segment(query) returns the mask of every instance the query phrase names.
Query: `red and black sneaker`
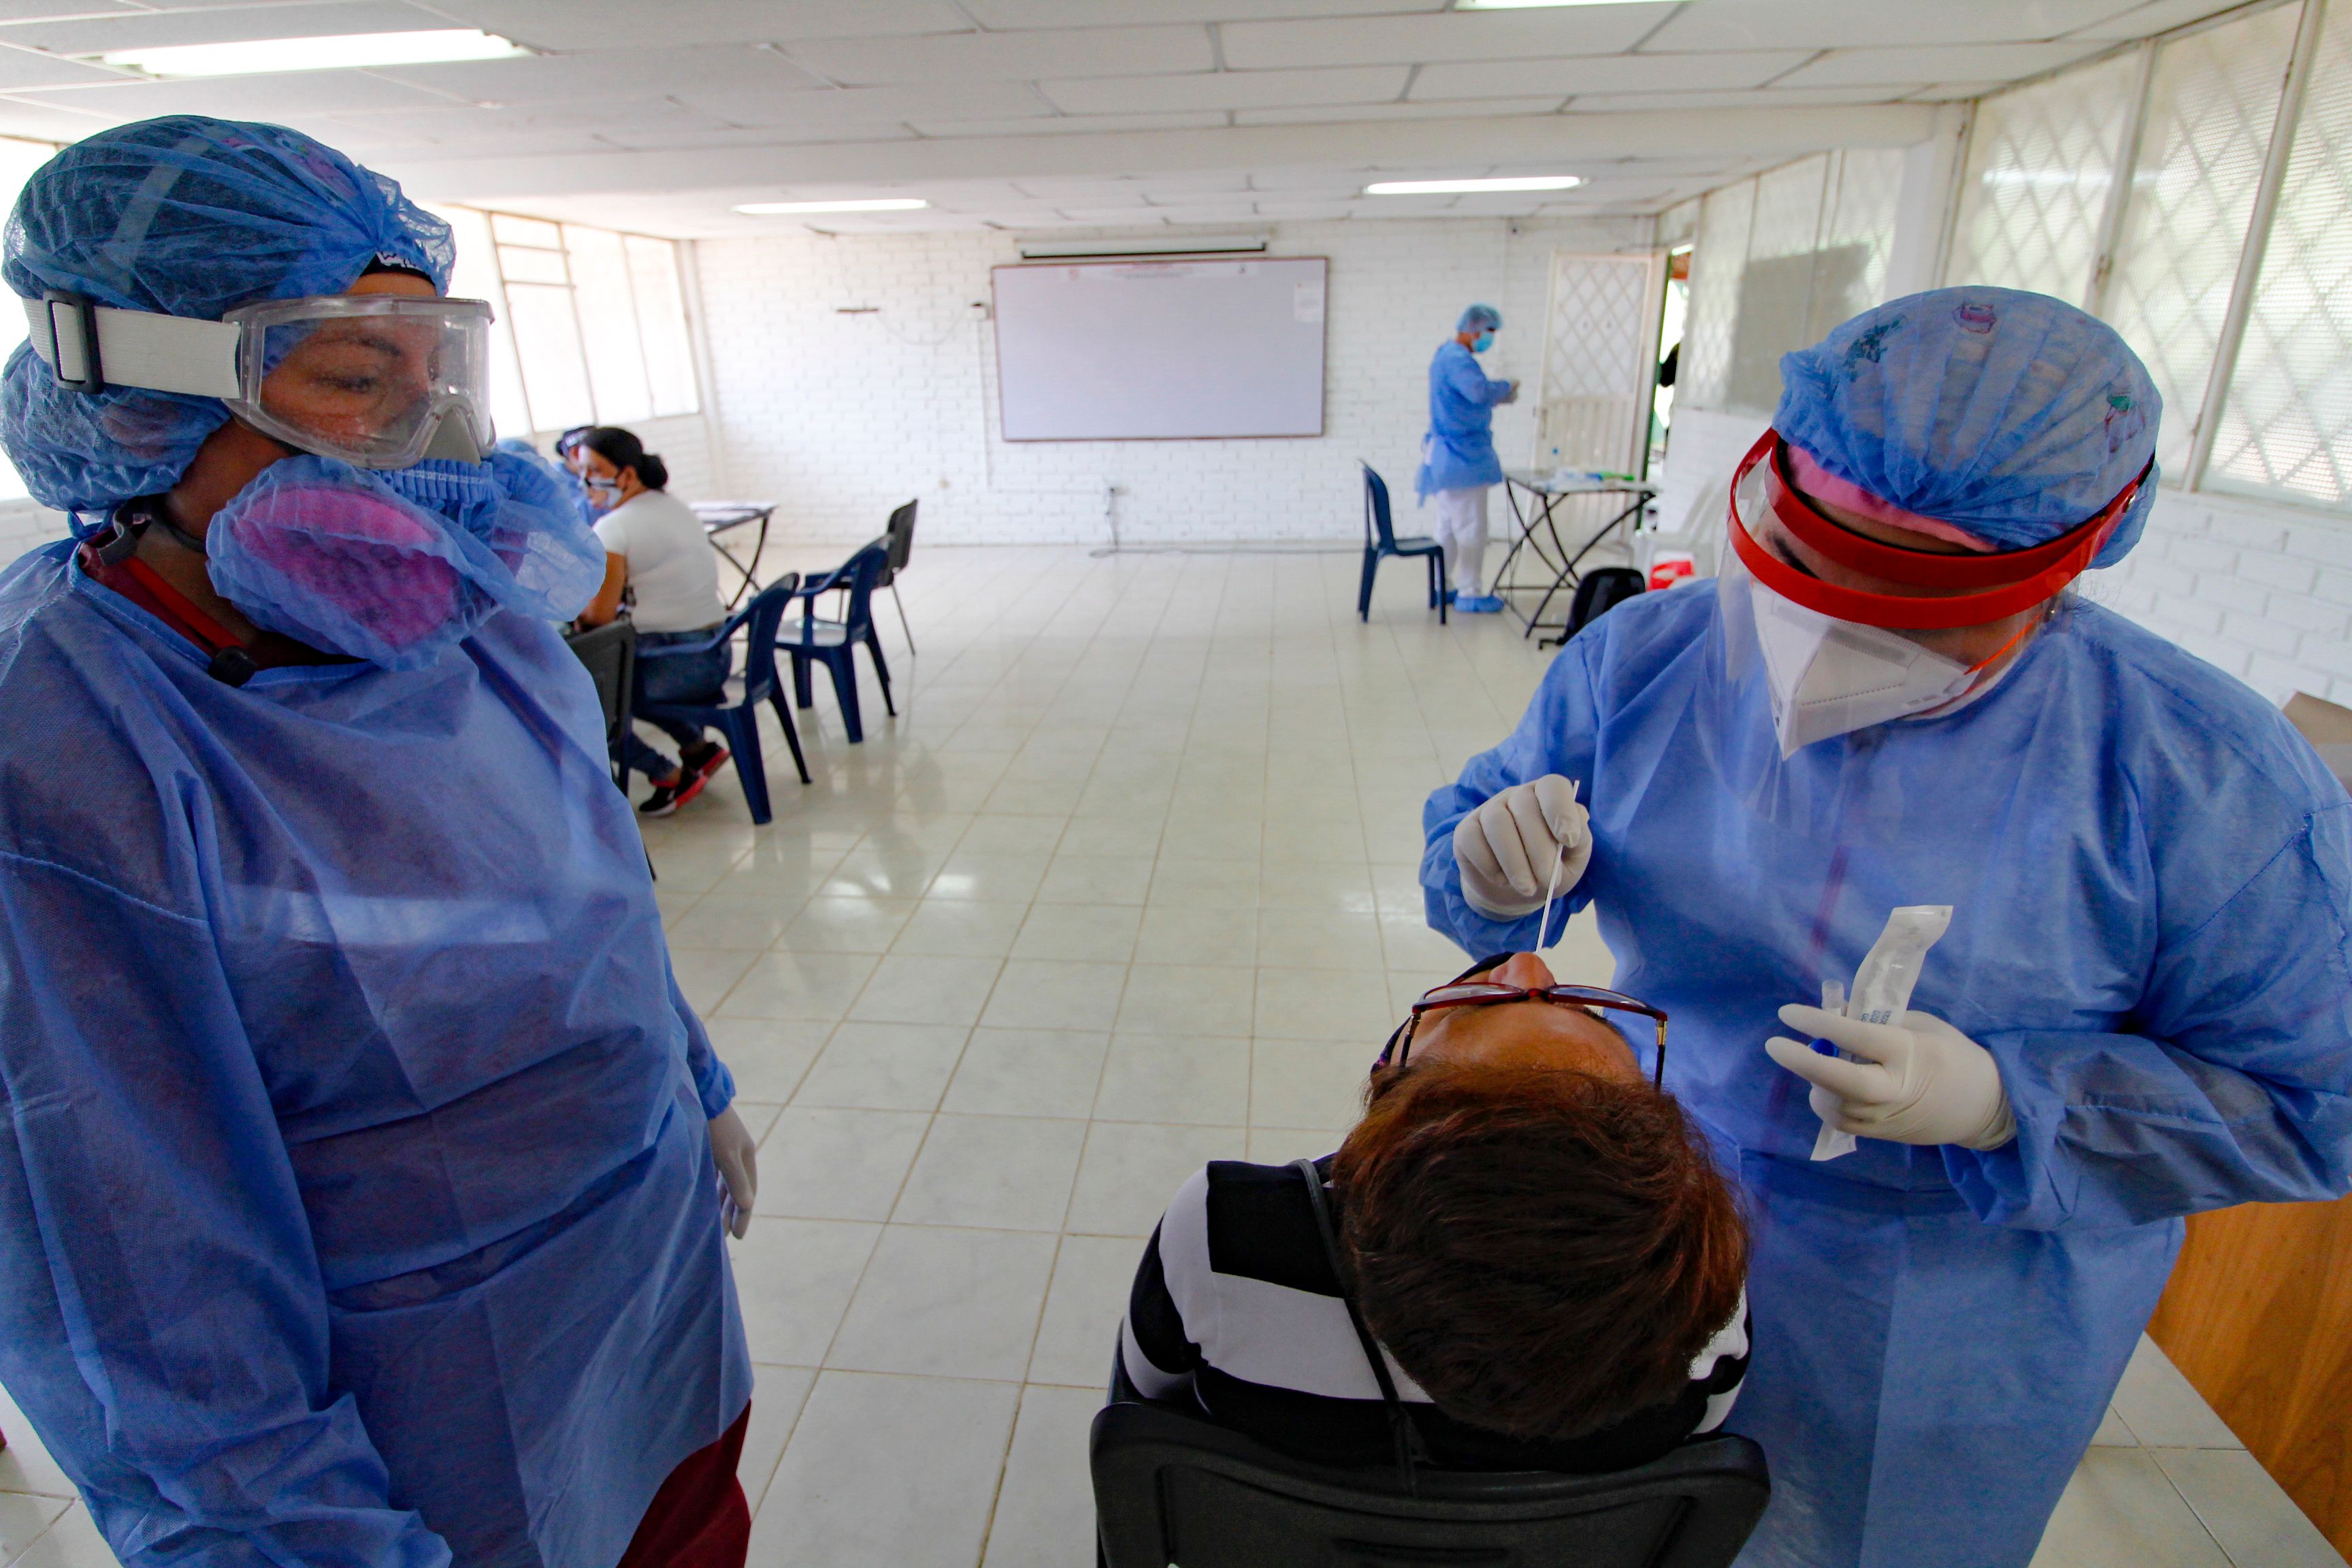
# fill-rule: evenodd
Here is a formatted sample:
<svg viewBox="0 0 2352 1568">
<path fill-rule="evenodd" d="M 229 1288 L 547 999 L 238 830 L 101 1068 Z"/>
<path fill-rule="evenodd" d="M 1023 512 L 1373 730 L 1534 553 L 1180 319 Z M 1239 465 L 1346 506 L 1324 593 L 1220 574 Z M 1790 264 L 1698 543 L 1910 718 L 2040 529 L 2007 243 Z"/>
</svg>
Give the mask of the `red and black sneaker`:
<svg viewBox="0 0 2352 1568">
<path fill-rule="evenodd" d="M 716 742 L 706 742 L 698 746 L 685 749 L 681 756 L 682 772 L 698 774 L 703 781 L 709 781 L 730 758 L 730 753 L 726 747 Z"/>
<path fill-rule="evenodd" d="M 654 817 L 667 816 L 702 793 L 709 781 L 708 775 L 682 767 L 677 780 L 669 784 L 656 784 L 650 795 L 637 807 L 639 815 Z"/>
</svg>

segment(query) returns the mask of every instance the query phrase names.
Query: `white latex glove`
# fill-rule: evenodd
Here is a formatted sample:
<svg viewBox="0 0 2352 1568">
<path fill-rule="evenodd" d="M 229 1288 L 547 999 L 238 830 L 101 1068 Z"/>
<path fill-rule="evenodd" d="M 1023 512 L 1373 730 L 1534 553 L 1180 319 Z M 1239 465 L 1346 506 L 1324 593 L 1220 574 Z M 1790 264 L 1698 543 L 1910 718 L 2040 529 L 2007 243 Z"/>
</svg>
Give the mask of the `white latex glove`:
<svg viewBox="0 0 2352 1568">
<path fill-rule="evenodd" d="M 1465 901 L 1488 919 L 1517 920 L 1542 908 L 1555 865 L 1565 847 L 1565 861 L 1559 865 L 1559 892 L 1564 894 L 1576 884 L 1591 856 L 1588 813 L 1576 798 L 1574 783 L 1559 774 L 1549 774 L 1499 792 L 1461 820 L 1454 834 L 1454 846 Z"/>
<path fill-rule="evenodd" d="M 736 1239 L 745 1237 L 753 1211 L 757 1190 L 756 1142 L 732 1106 L 708 1121 L 712 1154 L 721 1179 L 719 1204 L 722 1225 Z"/>
<path fill-rule="evenodd" d="M 1811 1105 L 1826 1125 L 1854 1135 L 1917 1145 L 1956 1145 L 1987 1151 L 2008 1143 L 2016 1134 L 2014 1117 L 1993 1058 L 1985 1048 L 1933 1014 L 1907 1011 L 1900 1026 L 1866 1023 L 1811 1006 L 1791 1005 L 1779 1010 L 1784 1026 L 1828 1040 L 1859 1060 L 1819 1054 L 1805 1041 L 1775 1037 L 1765 1043 L 1772 1060 L 1811 1083 Z"/>
</svg>

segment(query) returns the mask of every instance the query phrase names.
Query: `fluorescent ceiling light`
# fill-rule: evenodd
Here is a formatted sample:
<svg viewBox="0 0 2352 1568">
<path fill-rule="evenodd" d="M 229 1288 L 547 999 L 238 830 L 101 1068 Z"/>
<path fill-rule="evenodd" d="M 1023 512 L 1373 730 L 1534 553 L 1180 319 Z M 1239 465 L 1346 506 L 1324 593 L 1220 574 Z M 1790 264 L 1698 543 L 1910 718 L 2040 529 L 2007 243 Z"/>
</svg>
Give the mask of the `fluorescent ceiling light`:
<svg viewBox="0 0 2352 1568">
<path fill-rule="evenodd" d="M 440 63 L 515 58 L 531 52 L 501 36 L 470 28 L 365 34 L 130 48 L 106 52 L 97 57 L 100 63 L 160 78 L 199 78 L 278 72 Z"/>
<path fill-rule="evenodd" d="M 1559 191 L 1576 187 L 1585 183 L 1582 177 L 1571 175 L 1437 180 L 1385 181 L 1369 184 L 1363 191 L 1368 195 L 1387 195 Z"/>
<path fill-rule="evenodd" d="M 917 198 L 873 198 L 863 199 L 754 203 L 736 205 L 732 211 L 750 216 L 902 211 L 927 208 L 927 200 Z"/>
</svg>

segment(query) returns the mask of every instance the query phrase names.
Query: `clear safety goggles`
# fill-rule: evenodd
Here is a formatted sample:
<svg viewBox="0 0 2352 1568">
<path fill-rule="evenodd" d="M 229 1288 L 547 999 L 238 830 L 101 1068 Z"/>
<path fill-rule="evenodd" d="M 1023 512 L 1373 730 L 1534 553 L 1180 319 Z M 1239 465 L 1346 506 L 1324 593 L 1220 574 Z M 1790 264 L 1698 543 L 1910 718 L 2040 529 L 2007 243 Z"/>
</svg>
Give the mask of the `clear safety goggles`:
<svg viewBox="0 0 2352 1568">
<path fill-rule="evenodd" d="M 488 408 L 489 304 L 474 300 L 341 295 L 267 301 L 230 310 L 218 321 L 97 306 L 85 297 L 54 289 L 42 300 L 24 301 L 33 346 L 58 384 L 88 394 L 124 386 L 220 398 L 243 422 L 292 447 L 371 468 L 400 468 L 430 457 L 480 462 L 495 440 Z"/>
</svg>

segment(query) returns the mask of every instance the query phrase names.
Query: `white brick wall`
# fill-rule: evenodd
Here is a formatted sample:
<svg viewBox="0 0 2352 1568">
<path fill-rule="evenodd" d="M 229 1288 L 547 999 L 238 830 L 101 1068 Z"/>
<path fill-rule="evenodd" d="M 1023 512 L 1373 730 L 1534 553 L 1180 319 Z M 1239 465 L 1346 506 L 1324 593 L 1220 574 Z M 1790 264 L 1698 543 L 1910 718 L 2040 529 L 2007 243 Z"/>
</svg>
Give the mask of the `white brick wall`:
<svg viewBox="0 0 2352 1568">
<path fill-rule="evenodd" d="M 1488 373 L 1536 381 L 1550 256 L 1555 249 L 1605 251 L 1647 245 L 1648 218 L 1509 225 L 1500 219 L 1273 225 L 1274 253 L 1330 257 L 1326 435 L 1318 439 L 1006 444 L 995 438 L 993 330 L 972 306 L 990 298 L 990 267 L 1018 260 L 1013 238 L 998 233 L 699 241 L 694 248 L 708 326 L 726 491 L 779 500 L 777 537 L 851 543 L 878 532 L 891 507 L 913 496 L 921 500 L 923 538 L 956 542 L 1105 542 L 1103 486 L 1118 485 L 1120 536 L 1127 541 L 1357 539 L 1360 527 L 1360 456 L 1388 478 L 1407 530 L 1413 531 L 1412 481 L 1426 419 L 1426 363 L 1465 304 L 1485 299 L 1507 317 Z M 1507 463 L 1524 461 L 1532 432 L 1530 400 L 1498 411 L 1496 434 Z M 878 315 L 838 315 L 848 306 L 879 306 Z"/>
<path fill-rule="evenodd" d="M 2294 507 L 2167 490 L 2161 492 L 2142 542 L 2117 569 L 2084 575 L 2082 591 L 2239 677 L 2274 703 L 2299 689 L 2352 706 L 2352 521 Z"/>
</svg>

